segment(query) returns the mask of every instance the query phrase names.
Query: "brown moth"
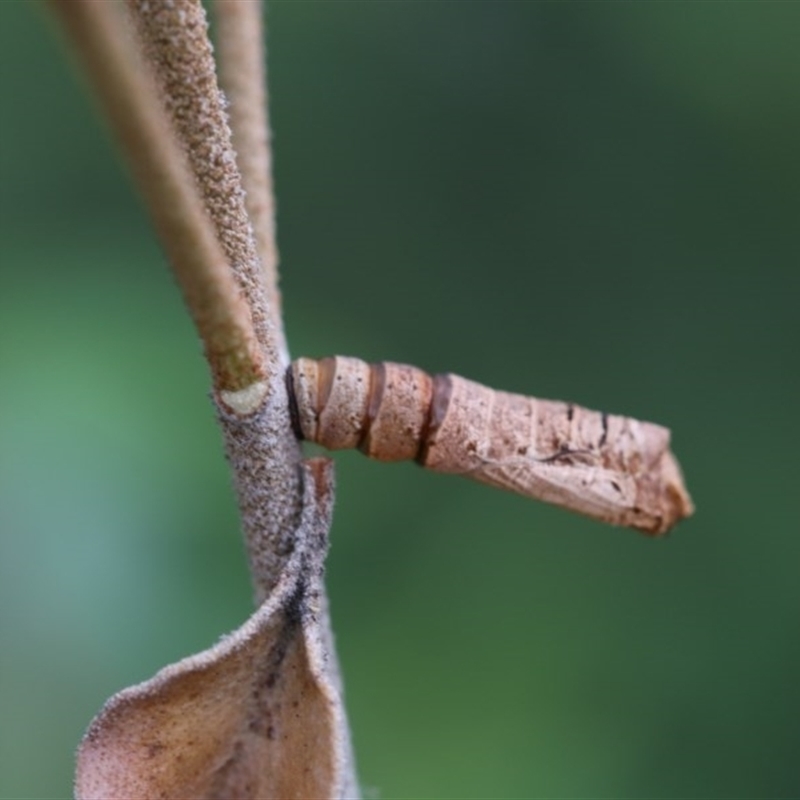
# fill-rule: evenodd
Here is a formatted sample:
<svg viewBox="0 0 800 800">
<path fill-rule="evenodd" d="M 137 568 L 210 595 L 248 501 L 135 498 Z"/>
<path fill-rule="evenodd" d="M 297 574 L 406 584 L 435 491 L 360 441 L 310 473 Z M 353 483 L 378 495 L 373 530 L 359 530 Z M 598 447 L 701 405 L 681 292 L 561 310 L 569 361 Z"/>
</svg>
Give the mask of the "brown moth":
<svg viewBox="0 0 800 800">
<path fill-rule="evenodd" d="M 435 471 L 467 476 L 484 483 L 549 502 L 609 523 L 628 526 L 655 536 L 664 533 L 694 510 L 677 462 L 669 448 L 670 431 L 660 425 L 586 409 L 577 405 L 497 391 L 453 374 L 429 375 L 416 367 L 386 362 L 371 365 L 359 359 L 337 356 L 318 360 L 300 358 L 291 365 L 287 375 L 297 436 L 331 449 L 358 448 L 368 456 L 385 461 L 412 459 Z"/>
</svg>

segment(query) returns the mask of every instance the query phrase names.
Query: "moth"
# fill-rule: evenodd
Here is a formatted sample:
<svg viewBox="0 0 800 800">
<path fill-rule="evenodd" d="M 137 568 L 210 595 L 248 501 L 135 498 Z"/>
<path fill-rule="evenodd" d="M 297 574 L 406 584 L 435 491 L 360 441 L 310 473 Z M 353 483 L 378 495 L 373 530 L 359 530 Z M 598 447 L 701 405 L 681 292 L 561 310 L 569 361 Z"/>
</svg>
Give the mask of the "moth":
<svg viewBox="0 0 800 800">
<path fill-rule="evenodd" d="M 459 475 L 560 506 L 606 522 L 631 527 L 651 535 L 661 535 L 694 511 L 677 462 L 670 449 L 670 431 L 660 425 L 587 409 L 578 405 L 497 391 L 454 374 L 431 375 L 412 366 L 387 362 L 369 364 L 357 358 L 336 356 L 317 360 L 301 358 L 292 363 L 286 375 L 296 435 L 330 449 L 357 448 L 370 457 L 383 461 L 412 460 L 434 471 Z"/>
</svg>

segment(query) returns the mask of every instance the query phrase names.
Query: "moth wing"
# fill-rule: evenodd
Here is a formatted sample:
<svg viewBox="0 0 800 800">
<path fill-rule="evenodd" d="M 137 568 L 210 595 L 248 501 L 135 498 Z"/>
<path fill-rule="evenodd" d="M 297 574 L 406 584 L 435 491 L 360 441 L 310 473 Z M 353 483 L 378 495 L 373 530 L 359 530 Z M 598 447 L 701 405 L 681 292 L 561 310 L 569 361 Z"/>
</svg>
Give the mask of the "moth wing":
<svg viewBox="0 0 800 800">
<path fill-rule="evenodd" d="M 487 462 L 472 472 L 470 477 L 492 486 L 512 491 L 525 496 L 555 504 L 610 523 L 628 525 L 632 524 L 632 518 L 642 513 L 636 506 L 637 486 L 634 477 L 592 464 L 572 463 L 568 464 L 544 463 L 529 459 L 511 459 L 498 462 Z M 636 527 L 648 527 L 648 521 L 636 522 Z"/>
</svg>

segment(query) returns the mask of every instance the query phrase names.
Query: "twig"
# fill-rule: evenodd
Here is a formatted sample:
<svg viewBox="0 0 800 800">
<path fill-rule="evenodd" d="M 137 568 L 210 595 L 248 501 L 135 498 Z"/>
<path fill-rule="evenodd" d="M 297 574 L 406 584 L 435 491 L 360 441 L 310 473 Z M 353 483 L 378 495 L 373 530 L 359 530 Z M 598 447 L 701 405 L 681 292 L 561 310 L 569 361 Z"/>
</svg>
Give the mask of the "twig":
<svg viewBox="0 0 800 800">
<path fill-rule="evenodd" d="M 213 8 L 217 24 L 217 59 L 221 84 L 227 96 L 234 148 L 245 191 L 245 203 L 252 224 L 263 269 L 264 286 L 268 303 L 273 310 L 276 319 L 280 319 L 281 300 L 278 284 L 278 253 L 275 229 L 275 203 L 272 178 L 271 137 L 269 122 L 263 23 L 263 3 L 259 0 L 216 0 Z M 278 324 L 276 331 L 282 356 L 288 363 L 288 351 L 282 326 Z"/>
<path fill-rule="evenodd" d="M 203 339 L 214 376 L 215 398 L 236 489 L 258 603 L 269 594 L 290 551 L 300 512 L 301 487 L 298 470 L 302 454 L 291 427 L 284 374 L 275 334 L 278 326 L 268 317 L 261 280 L 261 269 L 243 202 L 243 195 L 213 69 L 203 7 L 193 0 L 156 0 L 136 6 L 152 47 L 160 55 L 156 71 L 195 177 L 188 173 L 182 151 L 171 129 L 149 72 L 132 42 L 116 3 L 99 0 L 51 0 L 51 7 L 59 15 L 72 38 L 137 177 Z M 201 187 L 207 214 L 197 194 Z"/>
<path fill-rule="evenodd" d="M 89 731 L 78 755 L 78 798 L 150 796 L 273 796 L 358 797 L 357 785 L 322 579 L 322 566 L 333 500 L 333 471 L 330 462 L 301 463 L 301 450 L 292 430 L 284 371 L 286 356 L 278 305 L 266 300 L 263 277 L 215 72 L 203 9 L 198 0 L 128 0 L 146 58 L 137 51 L 116 3 L 108 0 L 51 0 L 50 4 L 68 32 L 137 177 L 203 339 L 214 376 L 214 397 L 237 492 L 259 610 L 224 645 L 164 670 L 152 680 L 112 697 Z"/>
<path fill-rule="evenodd" d="M 229 461 L 232 468 L 258 602 L 268 596 L 293 545 L 293 536 L 299 519 L 301 490 L 298 470 L 302 453 L 291 428 L 278 310 L 268 305 L 263 284 L 262 269 L 244 202 L 244 196 L 208 37 L 205 12 L 199 0 L 126 0 L 148 62 L 152 64 L 167 111 L 190 164 L 218 238 L 252 313 L 256 335 L 263 346 L 265 379 L 237 392 L 221 392 L 215 397 Z"/>
<path fill-rule="evenodd" d="M 264 348 L 270 381 L 274 385 L 281 381 L 285 365 L 280 357 L 275 317 L 267 306 L 261 265 L 252 228 L 245 205 L 241 177 L 238 170 L 222 94 L 217 83 L 216 68 L 209 40 L 205 10 L 198 0 L 126 0 L 148 62 L 152 64 L 163 95 L 164 103 L 185 150 L 219 240 L 251 309 L 257 337 Z"/>
<path fill-rule="evenodd" d="M 109 119 L 145 200 L 205 347 L 215 386 L 219 391 L 236 392 L 263 380 L 266 374 L 264 359 L 256 337 L 250 311 L 227 264 L 224 253 L 214 235 L 184 158 L 162 114 L 155 87 L 130 38 L 116 4 L 99 0 L 50 0 L 50 8 L 59 17 L 72 41 L 105 114 Z"/>
</svg>

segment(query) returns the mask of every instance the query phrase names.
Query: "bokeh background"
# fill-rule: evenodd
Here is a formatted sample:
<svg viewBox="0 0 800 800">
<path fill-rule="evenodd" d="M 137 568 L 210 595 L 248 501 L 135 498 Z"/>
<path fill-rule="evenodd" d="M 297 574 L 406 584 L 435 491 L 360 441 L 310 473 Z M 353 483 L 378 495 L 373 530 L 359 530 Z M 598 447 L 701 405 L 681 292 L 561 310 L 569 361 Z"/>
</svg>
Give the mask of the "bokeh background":
<svg viewBox="0 0 800 800">
<path fill-rule="evenodd" d="M 339 492 L 328 580 L 361 778 L 373 797 L 786 798 L 800 796 L 800 535 L 798 450 L 800 205 L 800 3 L 544 3 L 494 2 L 277 2 L 269 8 L 270 75 L 286 320 L 294 355 L 350 354 L 460 373 L 500 388 L 571 400 L 668 424 L 699 511 L 665 541 L 652 541 L 479 485 L 426 473 L 413 465 L 379 465 L 354 454 L 337 455 Z M 36 3 L 0 2 L 0 226 L 0 797 L 69 797 L 74 749 L 91 717 L 110 694 L 215 641 L 250 612 L 250 588 L 200 349 L 145 214 L 79 81 Z"/>
</svg>

